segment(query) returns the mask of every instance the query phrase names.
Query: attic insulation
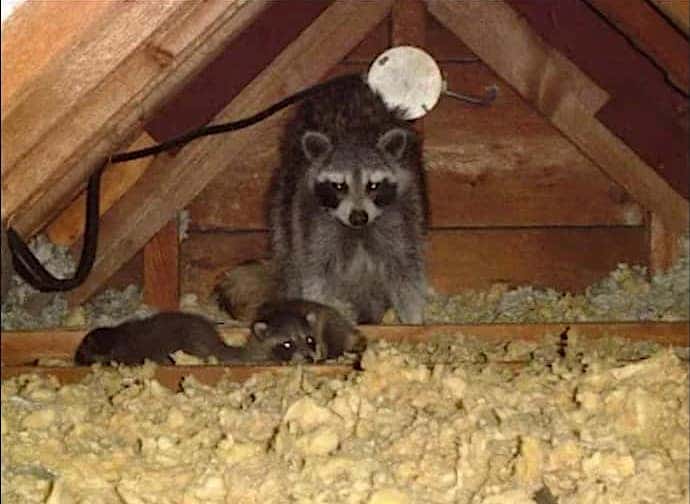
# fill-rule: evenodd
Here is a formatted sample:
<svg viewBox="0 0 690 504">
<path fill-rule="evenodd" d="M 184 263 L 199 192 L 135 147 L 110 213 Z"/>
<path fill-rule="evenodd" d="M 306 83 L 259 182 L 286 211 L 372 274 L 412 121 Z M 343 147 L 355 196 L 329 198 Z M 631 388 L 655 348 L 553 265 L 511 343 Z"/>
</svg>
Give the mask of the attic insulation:
<svg viewBox="0 0 690 504">
<path fill-rule="evenodd" d="M 527 323 L 629 321 L 669 321 L 688 320 L 690 316 L 690 276 L 688 246 L 689 242 L 686 236 L 680 241 L 681 253 L 678 262 L 667 271 L 654 275 L 650 279 L 645 267 L 621 264 L 604 278 L 586 289 L 585 293 L 576 295 L 527 286 L 510 289 L 503 285 L 495 285 L 487 291 L 466 291 L 453 296 L 433 295 L 427 305 L 426 320 L 431 323 L 501 323 L 514 322 Z"/>
<path fill-rule="evenodd" d="M 223 380 L 212 387 L 186 377 L 179 392 L 170 391 L 151 378 L 155 367 L 104 369 L 96 367 L 81 383 L 61 386 L 54 379 L 29 375 L 8 379 L 2 383 L 2 503 L 98 502 L 103 503 L 303 503 L 326 502 L 387 504 L 416 502 L 498 504 L 536 503 L 536 495 L 553 495 L 560 504 L 630 502 L 685 503 L 689 496 L 688 367 L 673 351 L 654 345 L 607 340 L 580 342 L 573 336 L 566 358 L 556 358 L 555 342 L 492 344 L 454 335 L 421 344 L 373 343 L 363 356 L 362 370 L 343 378 L 320 377 L 297 366 L 280 375 L 260 374 L 241 384 Z M 502 362 L 526 359 L 521 368 Z"/>
<path fill-rule="evenodd" d="M 678 262 L 667 271 L 648 278 L 645 267 L 621 264 L 613 272 L 578 295 L 527 286 L 510 289 L 500 283 L 485 291 L 466 291 L 450 296 L 431 294 L 426 310 L 426 322 L 431 323 L 464 323 L 519 322 L 523 323 L 625 321 L 667 321 L 688 320 L 690 316 L 690 295 L 689 241 L 687 237 L 681 240 L 681 255 Z M 114 325 L 131 316 L 139 317 L 152 313 L 154 309 L 141 305 L 141 290 L 133 285 L 122 291 L 108 290 L 83 306 L 69 311 L 63 294 L 49 295 L 38 293 L 15 275 L 8 299 L 2 308 L 2 329 L 10 330 L 66 326 L 75 327 L 84 326 L 88 327 Z M 31 242 L 32 249 L 51 272 L 63 276 L 73 273 L 75 266 L 66 249 L 52 244 L 44 236 L 39 236 Z M 215 306 L 198 300 L 193 294 L 182 297 L 181 308 L 206 315 L 216 320 L 227 320 L 227 316 Z M 396 318 L 391 313 L 383 322 L 394 323 Z"/>
<path fill-rule="evenodd" d="M 15 274 L 6 300 L 3 304 L 1 313 L 3 330 L 13 330 L 64 327 L 89 327 L 115 325 L 131 317 L 142 317 L 154 312 L 150 308 L 142 304 L 141 288 L 132 284 L 122 291 L 108 289 L 83 305 L 70 310 L 64 293 L 42 293 L 33 288 Z M 77 267 L 69 252 L 69 248 L 53 244 L 45 235 L 39 234 L 28 244 L 31 250 L 50 273 L 59 278 L 72 276 Z"/>
</svg>

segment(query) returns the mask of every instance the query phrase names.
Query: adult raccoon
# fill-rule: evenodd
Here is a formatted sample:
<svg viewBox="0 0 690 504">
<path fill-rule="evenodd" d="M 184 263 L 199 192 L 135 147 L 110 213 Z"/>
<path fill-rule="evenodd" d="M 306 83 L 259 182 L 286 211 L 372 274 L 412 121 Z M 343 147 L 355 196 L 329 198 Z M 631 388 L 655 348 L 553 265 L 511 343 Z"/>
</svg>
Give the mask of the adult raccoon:
<svg viewBox="0 0 690 504">
<path fill-rule="evenodd" d="M 279 293 L 282 298 L 300 298 L 332 305 L 344 312 L 353 313 L 359 323 L 379 323 L 386 309 L 392 306 L 403 323 L 419 323 L 423 321 L 426 287 L 424 264 L 424 248 L 427 214 L 425 179 L 421 158 L 421 142 L 413 128 L 385 106 L 381 98 L 369 88 L 361 78 L 353 78 L 334 85 L 301 105 L 293 121 L 287 126 L 282 146 L 282 161 L 274 176 L 269 199 L 269 222 L 272 250 L 278 273 Z"/>
</svg>

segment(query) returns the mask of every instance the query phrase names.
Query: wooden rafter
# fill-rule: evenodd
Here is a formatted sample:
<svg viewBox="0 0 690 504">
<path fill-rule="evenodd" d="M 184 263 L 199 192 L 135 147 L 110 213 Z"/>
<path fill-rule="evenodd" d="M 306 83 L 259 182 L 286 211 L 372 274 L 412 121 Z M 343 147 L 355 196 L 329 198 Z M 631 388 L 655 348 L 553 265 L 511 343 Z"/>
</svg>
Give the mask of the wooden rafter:
<svg viewBox="0 0 690 504">
<path fill-rule="evenodd" d="M 422 0 L 396 0 L 392 7 L 391 18 L 391 46 L 409 45 L 421 47 L 425 47 L 426 29 L 426 8 Z"/>
<path fill-rule="evenodd" d="M 100 215 L 103 215 L 138 179 L 154 160 L 150 157 L 136 160 L 120 165 L 116 168 L 105 171 L 101 180 L 100 203 Z M 85 204 L 86 196 L 85 192 L 77 197 L 64 211 L 45 228 L 45 232 L 52 242 L 59 245 L 70 246 L 76 243 L 83 235 L 85 219 Z M 126 150 L 134 150 L 144 148 L 155 143 L 152 137 L 145 132 Z"/>
<path fill-rule="evenodd" d="M 587 0 L 593 7 L 612 22 L 636 47 L 647 55 L 666 71 L 670 81 L 687 95 L 690 87 L 690 52 L 688 41 L 656 12 L 652 6 L 642 0 L 634 2 L 620 2 L 620 0 Z"/>
<path fill-rule="evenodd" d="M 650 257 L 649 263 L 650 271 L 654 274 L 666 271 L 676 264 L 682 252 L 679 241 L 680 236 L 676 233 L 667 231 L 662 220 L 656 214 L 652 213 L 649 217 L 649 241 L 650 249 L 649 253 Z"/>
<path fill-rule="evenodd" d="M 426 6 L 422 0 L 396 0 L 391 11 L 391 32 L 390 36 L 391 46 L 408 46 L 425 47 L 426 31 Z M 424 120 L 421 118 L 414 122 L 414 127 L 422 138 L 424 131 Z"/>
<path fill-rule="evenodd" d="M 179 274 L 179 250 L 178 223 L 176 217 L 159 230 L 144 247 L 143 286 L 143 300 L 144 304 L 155 307 L 161 310 L 178 310 L 180 289 Z"/>
<path fill-rule="evenodd" d="M 558 336 L 568 327 L 568 335 L 583 340 L 594 340 L 604 337 L 616 337 L 633 341 L 652 341 L 660 344 L 688 347 L 688 322 L 683 322 L 669 323 L 599 323 L 501 324 L 432 325 L 422 326 L 360 326 L 361 330 L 368 340 L 406 341 L 411 342 L 427 341 L 433 334 L 462 335 L 496 343 L 508 341 L 542 341 L 546 338 Z M 62 384 L 77 382 L 91 372 L 91 367 L 54 367 L 29 365 L 38 359 L 71 359 L 86 330 L 67 331 L 3 332 L 0 341 L 2 345 L 2 380 L 28 373 L 56 376 Z M 243 381 L 258 373 L 265 372 L 291 372 L 292 367 L 276 365 L 238 365 L 234 366 L 157 366 L 155 377 L 160 383 L 175 390 L 183 377 L 191 375 L 203 383 L 214 385 L 222 376 L 234 381 Z M 318 375 L 341 376 L 352 372 L 353 368 L 347 365 L 310 365 L 305 368 Z M 227 329 L 222 331 L 226 337 L 243 339 L 247 335 L 248 329 Z M 518 370 L 527 362 L 518 361 L 500 361 L 505 365 Z"/>
<path fill-rule="evenodd" d="M 368 340 L 380 340 L 418 342 L 427 341 L 432 334 L 449 334 L 456 333 L 495 342 L 505 340 L 535 341 L 546 335 L 556 336 L 561 333 L 566 326 L 570 326 L 570 334 L 586 338 L 617 337 L 635 341 L 652 341 L 677 346 L 690 346 L 688 332 L 690 327 L 687 322 L 670 322 L 562 323 L 544 323 L 522 324 L 505 323 L 497 324 L 461 324 L 412 326 L 398 325 L 365 325 L 359 327 Z M 29 363 L 37 359 L 49 358 L 68 359 L 72 357 L 79 343 L 88 331 L 81 329 L 76 330 L 28 331 L 4 331 L 0 340 L 3 366 L 15 366 Z M 224 328 L 220 330 L 225 339 L 235 341 L 245 339 L 249 332 L 248 328 Z"/>
<path fill-rule="evenodd" d="M 687 0 L 649 0 L 658 8 L 680 29 L 687 35 L 690 34 L 690 2 Z"/>
<path fill-rule="evenodd" d="M 201 69 L 219 52 L 230 37 L 239 32 L 268 5 L 268 0 L 245 2 L 220 0 L 179 2 L 175 0 L 163 0 L 155 2 L 124 2 L 111 9 L 86 31 L 74 48 L 47 68 L 26 90 L 15 93 L 19 102 L 9 104 L 10 110 L 2 119 L 3 159 L 2 172 L 2 219 L 12 217 L 15 228 L 24 236 L 34 233 L 69 202 L 84 184 L 89 173 L 116 148 L 133 140 L 143 121 L 150 117 L 159 103 Z M 87 73 L 84 62 L 89 64 Z"/>
<path fill-rule="evenodd" d="M 137 183 L 102 219 L 99 253 L 93 271 L 82 286 L 70 293 L 70 302 L 81 303 L 91 295 L 162 227 L 178 210 L 183 208 L 216 176 L 224 170 L 232 177 L 233 160 L 242 155 L 245 148 L 262 135 L 279 117 L 274 117 L 250 128 L 234 132 L 231 136 L 202 138 L 188 145 L 175 157 L 161 155 Z M 334 3 L 292 43 L 220 113 L 215 122 L 226 121 L 243 117 L 264 107 L 319 80 L 350 51 L 390 12 L 391 1 L 358 3 L 342 0 Z"/>
<path fill-rule="evenodd" d="M 1 49 L 2 84 L 1 89 L 2 101 L 1 112 L 3 119 L 9 111 L 9 104 L 15 101 L 14 95 L 17 91 L 26 90 L 30 82 L 41 74 L 51 62 L 60 58 L 68 51 L 73 49 L 83 34 L 102 16 L 110 16 L 110 10 L 118 7 L 124 0 L 102 0 L 95 2 L 85 2 L 81 0 L 62 0 L 58 2 L 47 0 L 36 0 L 21 3 L 8 19 L 3 23 Z"/>
<path fill-rule="evenodd" d="M 662 178 L 627 146 L 598 121 L 594 116 L 606 101 L 606 94 L 569 61 L 542 41 L 524 20 L 502 1 L 482 2 L 455 2 L 448 0 L 428 0 L 428 6 L 431 13 L 457 36 L 488 65 L 514 88 L 608 175 L 623 187 L 646 208 L 658 214 L 668 229 L 674 232 L 686 232 L 688 228 L 688 202 L 671 188 Z"/>
</svg>

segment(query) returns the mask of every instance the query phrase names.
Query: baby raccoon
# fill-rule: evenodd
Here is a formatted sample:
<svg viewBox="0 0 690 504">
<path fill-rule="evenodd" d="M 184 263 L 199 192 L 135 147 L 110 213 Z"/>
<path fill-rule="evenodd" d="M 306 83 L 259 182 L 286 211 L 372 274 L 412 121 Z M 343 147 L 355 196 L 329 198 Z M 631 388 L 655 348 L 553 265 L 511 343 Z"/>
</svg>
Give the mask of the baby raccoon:
<svg viewBox="0 0 690 504">
<path fill-rule="evenodd" d="M 128 365 L 142 364 L 146 358 L 160 364 L 173 364 L 170 354 L 180 350 L 203 359 L 214 354 L 221 362 L 232 362 L 241 358 L 240 349 L 226 346 L 222 340 L 213 322 L 199 315 L 177 312 L 163 312 L 144 319 L 127 321 L 114 327 L 97 328 L 89 332 L 81 342 L 75 353 L 75 362 L 80 365 L 87 365 L 98 362 L 107 364 L 113 361 Z"/>
<path fill-rule="evenodd" d="M 163 312 L 144 319 L 127 321 L 115 327 L 96 328 L 86 335 L 75 352 L 75 362 L 79 365 L 116 362 L 127 365 L 141 364 L 147 359 L 160 364 L 173 364 L 170 354 L 180 350 L 200 358 L 214 356 L 222 363 L 268 362 L 272 361 L 291 362 L 317 361 L 341 355 L 346 351 L 355 351 L 363 345 L 360 333 L 334 310 L 315 303 L 288 302 L 263 306 L 259 319 L 252 324 L 252 332 L 243 347 L 232 347 L 224 343 L 213 322 L 199 315 L 179 312 Z"/>
<path fill-rule="evenodd" d="M 252 324 L 252 345 L 262 344 L 271 348 L 271 355 L 278 360 L 311 360 L 315 362 L 340 356 L 345 352 L 361 353 L 367 344 L 364 336 L 342 315 L 335 309 L 319 303 L 303 300 L 287 300 L 278 302 L 264 304 L 259 310 L 257 318 Z"/>
</svg>

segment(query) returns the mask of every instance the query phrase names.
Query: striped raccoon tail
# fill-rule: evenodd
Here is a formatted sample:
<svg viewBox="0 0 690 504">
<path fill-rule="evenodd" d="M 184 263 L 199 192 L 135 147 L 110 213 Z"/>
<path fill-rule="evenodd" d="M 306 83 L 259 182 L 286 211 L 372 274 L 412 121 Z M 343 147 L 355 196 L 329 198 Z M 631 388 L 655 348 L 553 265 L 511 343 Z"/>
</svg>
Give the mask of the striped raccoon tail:
<svg viewBox="0 0 690 504">
<path fill-rule="evenodd" d="M 226 311 L 233 319 L 244 322 L 251 322 L 256 318 L 259 307 L 263 304 L 274 300 L 277 289 L 277 281 L 275 269 L 272 261 L 265 259 L 259 260 L 250 260 L 239 264 L 223 274 L 214 288 L 214 294 L 220 308 Z"/>
</svg>

